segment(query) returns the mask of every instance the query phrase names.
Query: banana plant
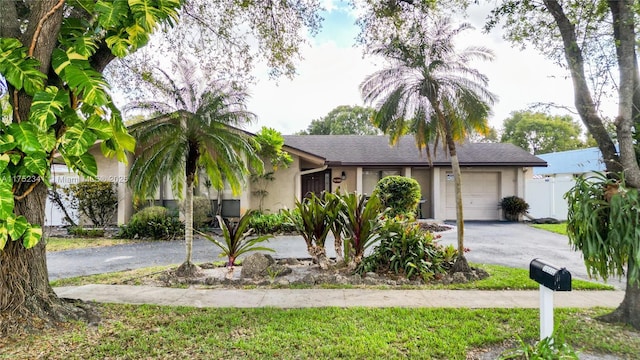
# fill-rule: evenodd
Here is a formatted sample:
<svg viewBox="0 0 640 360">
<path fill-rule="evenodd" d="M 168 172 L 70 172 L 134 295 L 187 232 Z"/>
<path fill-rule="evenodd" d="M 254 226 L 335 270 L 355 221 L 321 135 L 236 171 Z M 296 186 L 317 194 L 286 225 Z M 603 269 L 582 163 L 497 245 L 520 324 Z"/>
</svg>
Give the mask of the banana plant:
<svg viewBox="0 0 640 360">
<path fill-rule="evenodd" d="M 241 217 L 236 225 L 229 227 L 221 216 L 216 216 L 221 228 L 224 243 L 207 234 L 198 231 L 198 233 L 222 250 L 220 257 L 226 256 L 228 260 L 227 267 L 232 267 L 236 265 L 236 261 L 240 255 L 253 251 L 267 251 L 274 252 L 273 249 L 257 245 L 273 237 L 272 235 L 264 235 L 253 238 L 248 238 L 254 230 L 248 227 L 251 218 L 255 210 L 249 210 Z"/>
<path fill-rule="evenodd" d="M 287 210 L 283 212 L 288 219 L 305 240 L 308 252 L 315 263 L 319 264 L 322 269 L 328 269 L 328 260 L 326 256 L 325 242 L 331 228 L 325 202 L 314 194 L 302 201 L 296 201 L 296 208 L 292 211 Z"/>
<path fill-rule="evenodd" d="M 355 269 L 360 263 L 364 256 L 364 251 L 376 241 L 378 237 L 378 231 L 382 225 L 381 220 L 386 211 L 382 206 L 379 198 L 375 194 L 369 198 L 361 194 L 354 193 L 350 193 L 342 196 L 343 210 L 341 214 L 345 232 L 347 237 L 345 246 L 348 252 L 349 263 L 349 267 Z"/>
</svg>

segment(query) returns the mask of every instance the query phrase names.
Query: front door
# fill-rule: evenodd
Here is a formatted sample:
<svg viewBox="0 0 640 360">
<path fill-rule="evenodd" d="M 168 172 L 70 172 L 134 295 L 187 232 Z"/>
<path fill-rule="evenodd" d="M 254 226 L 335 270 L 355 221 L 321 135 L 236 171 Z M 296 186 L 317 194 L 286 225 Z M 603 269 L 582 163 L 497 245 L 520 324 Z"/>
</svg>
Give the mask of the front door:
<svg viewBox="0 0 640 360">
<path fill-rule="evenodd" d="M 324 191 L 331 191 L 331 170 L 324 170 L 326 171 L 302 175 L 301 179 L 302 185 L 301 185 L 303 197 L 309 197 L 313 193 L 319 196 Z"/>
</svg>

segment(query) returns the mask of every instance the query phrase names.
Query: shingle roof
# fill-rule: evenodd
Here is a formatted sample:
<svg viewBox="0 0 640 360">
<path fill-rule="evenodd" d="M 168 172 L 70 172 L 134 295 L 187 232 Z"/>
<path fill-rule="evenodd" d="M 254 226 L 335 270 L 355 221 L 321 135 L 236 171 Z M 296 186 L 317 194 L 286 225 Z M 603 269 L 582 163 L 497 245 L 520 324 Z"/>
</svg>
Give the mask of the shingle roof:
<svg viewBox="0 0 640 360">
<path fill-rule="evenodd" d="M 416 146 L 413 136 L 403 136 L 394 147 L 389 144 L 388 136 L 332 135 L 284 135 L 285 145 L 325 158 L 327 164 L 335 166 L 340 165 L 363 166 L 404 166 L 427 165 L 429 161 L 424 151 L 420 152 Z M 457 145 L 457 151 L 460 164 L 464 166 L 502 166 L 506 165 L 515 166 L 547 166 L 545 161 L 512 144 L 502 143 L 467 143 Z M 448 154 L 441 145 L 436 149 L 434 157 L 433 146 L 431 154 L 434 166 L 443 166 L 450 165 Z"/>
</svg>

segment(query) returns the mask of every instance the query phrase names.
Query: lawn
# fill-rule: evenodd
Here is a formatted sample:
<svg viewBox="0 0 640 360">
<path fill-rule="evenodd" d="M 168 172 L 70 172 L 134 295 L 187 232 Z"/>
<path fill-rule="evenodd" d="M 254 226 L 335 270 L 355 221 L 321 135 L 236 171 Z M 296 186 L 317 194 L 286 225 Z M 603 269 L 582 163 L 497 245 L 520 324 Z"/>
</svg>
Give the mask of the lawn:
<svg viewBox="0 0 640 360">
<path fill-rule="evenodd" d="M 535 341 L 538 335 L 538 312 L 534 309 L 481 309 L 331 308 L 283 309 L 265 308 L 249 309 L 173 307 L 120 305 L 100 305 L 103 319 L 99 327 L 79 323 L 70 323 L 59 329 L 50 329 L 36 335 L 0 338 L 1 358 L 94 359 L 156 359 L 447 359 L 466 359 L 468 353 L 506 345 L 515 346 L 518 336 L 529 343 Z M 594 354 L 607 353 L 630 359 L 635 358 L 640 351 L 640 337 L 638 333 L 617 325 L 604 324 L 593 320 L 594 316 L 605 313 L 611 309 L 558 309 L 556 313 L 556 324 L 564 333 L 567 341 L 576 349 Z"/>
<path fill-rule="evenodd" d="M 566 226 L 568 225 L 565 223 L 561 223 L 559 224 L 532 224 L 533 227 L 549 231 L 563 235 L 567 235 Z"/>
<path fill-rule="evenodd" d="M 85 248 L 108 246 L 133 243 L 137 240 L 104 238 L 75 238 L 47 237 L 46 240 L 47 243 L 46 250 L 50 252 L 69 250 Z"/>
</svg>

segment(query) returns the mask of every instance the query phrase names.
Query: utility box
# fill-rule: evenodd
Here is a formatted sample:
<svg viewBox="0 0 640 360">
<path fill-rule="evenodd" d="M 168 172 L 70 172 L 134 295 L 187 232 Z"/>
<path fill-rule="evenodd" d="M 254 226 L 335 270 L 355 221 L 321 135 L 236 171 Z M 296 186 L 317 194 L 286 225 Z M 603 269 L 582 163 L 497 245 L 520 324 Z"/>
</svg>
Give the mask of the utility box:
<svg viewBox="0 0 640 360">
<path fill-rule="evenodd" d="M 545 287 L 555 291 L 571 291 L 571 273 L 565 268 L 560 268 L 554 265 L 539 259 L 533 259 L 530 264 L 530 278 Z"/>
</svg>

